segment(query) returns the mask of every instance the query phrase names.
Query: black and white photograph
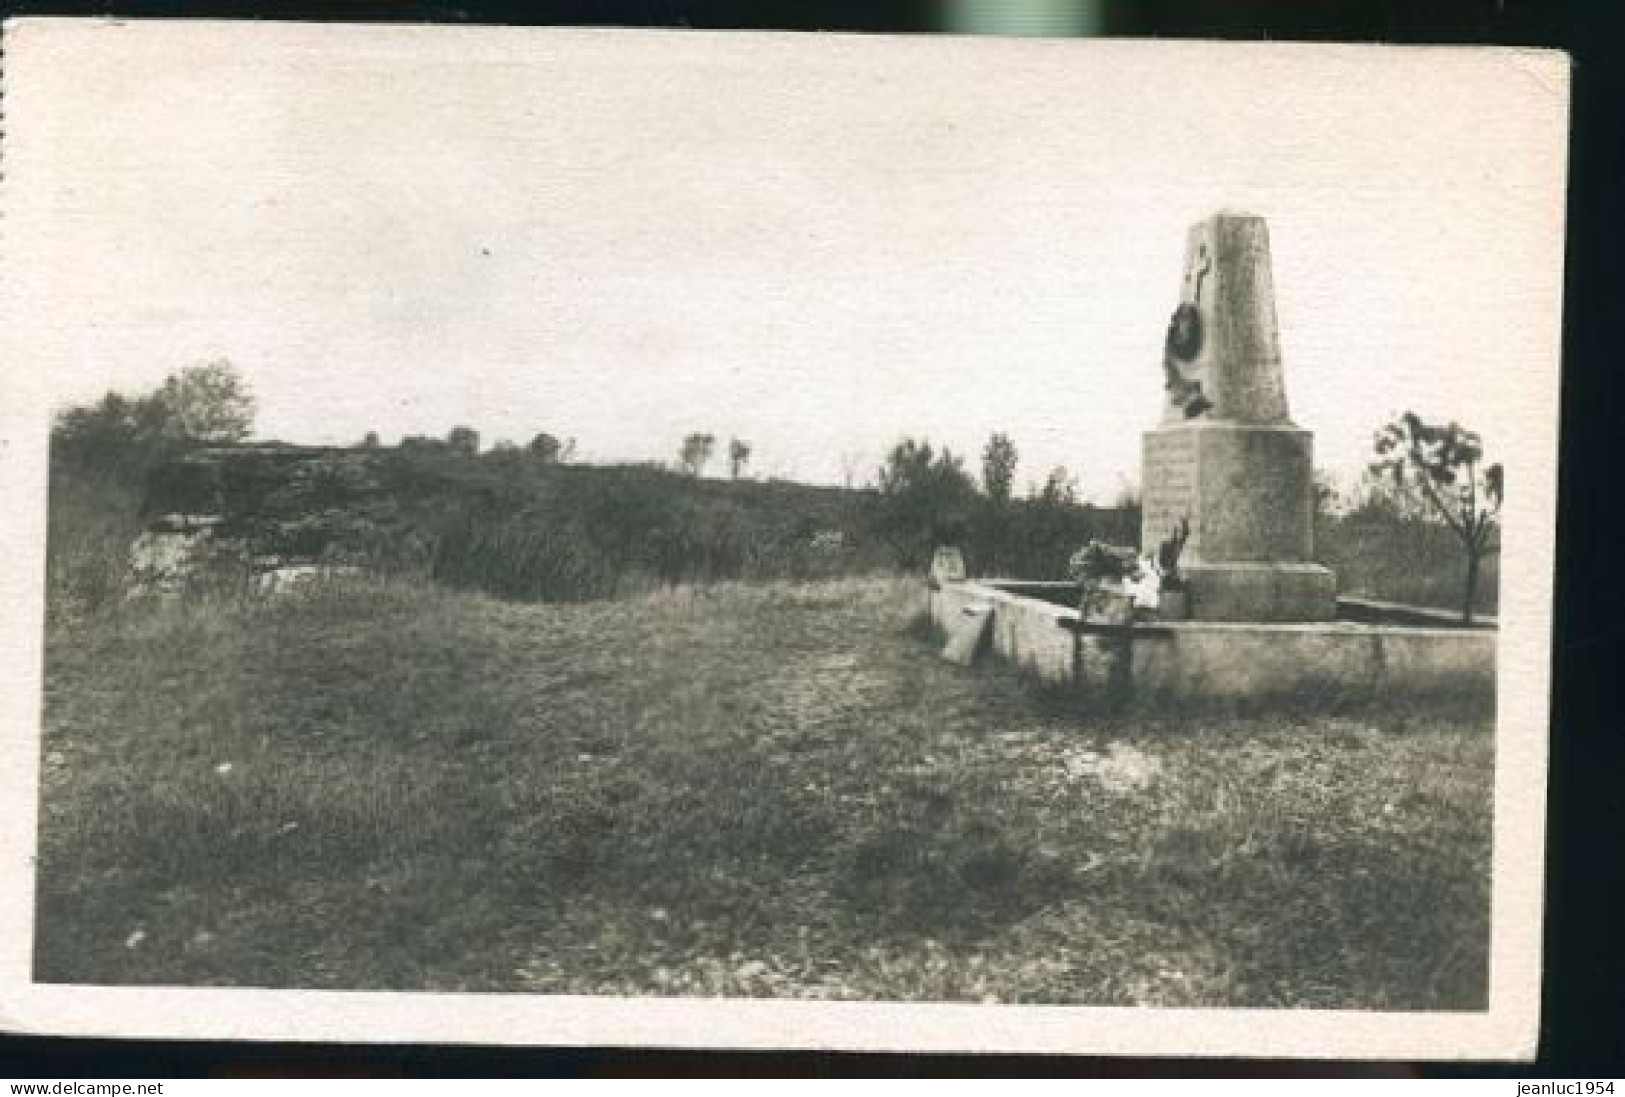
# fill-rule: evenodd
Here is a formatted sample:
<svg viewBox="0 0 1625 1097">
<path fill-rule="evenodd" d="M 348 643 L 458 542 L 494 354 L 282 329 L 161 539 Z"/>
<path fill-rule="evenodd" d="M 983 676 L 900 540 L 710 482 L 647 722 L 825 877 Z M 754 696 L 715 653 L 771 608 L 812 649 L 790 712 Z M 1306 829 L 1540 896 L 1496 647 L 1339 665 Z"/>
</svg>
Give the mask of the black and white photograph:
<svg viewBox="0 0 1625 1097">
<path fill-rule="evenodd" d="M 4 248 L 19 277 L 4 306 L 3 487 L 13 504 L 0 587 L 14 631 L 0 664 L 5 743 L 1 1011 L 42 1032 L 300 1039 L 1498 1059 L 1533 1055 L 1538 1010 L 1569 67 L 1543 50 L 35 18 L 5 27 Z"/>
</svg>

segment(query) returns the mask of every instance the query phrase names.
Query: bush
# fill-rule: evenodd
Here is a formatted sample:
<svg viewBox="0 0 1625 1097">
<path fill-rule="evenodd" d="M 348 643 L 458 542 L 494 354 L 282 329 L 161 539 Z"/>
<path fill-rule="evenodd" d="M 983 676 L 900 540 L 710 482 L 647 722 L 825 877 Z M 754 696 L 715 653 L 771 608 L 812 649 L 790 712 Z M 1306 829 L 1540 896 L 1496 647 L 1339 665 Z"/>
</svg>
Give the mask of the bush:
<svg viewBox="0 0 1625 1097">
<path fill-rule="evenodd" d="M 160 464 L 143 477 L 96 473 L 80 462 L 63 462 L 54 470 L 52 601 L 93 608 L 118 593 L 130 544 L 144 523 L 166 514 L 219 515 L 216 537 L 243 560 L 356 565 L 379 573 L 430 576 L 449 587 L 525 601 L 580 601 L 617 597 L 658 586 L 735 580 L 820 579 L 924 569 L 936 538 L 950 535 L 964 547 L 974 573 L 1063 578 L 1067 556 L 1078 543 L 1128 527 L 1124 513 L 1047 500 L 1012 501 L 976 512 L 953 528 L 912 529 L 928 512 L 910 509 L 904 533 L 897 502 L 878 493 L 777 482 L 703 480 L 652 467 L 599 467 L 476 457 L 435 441 L 390 448 L 293 447 L 276 443 L 197 449 Z"/>
<path fill-rule="evenodd" d="M 442 531 L 435 548 L 430 572 L 436 580 L 454 588 L 475 590 L 522 601 L 577 601 L 611 597 L 616 593 L 618 574 L 612 562 L 594 548 L 593 538 L 577 526 L 550 523 L 525 516 L 492 516 L 468 513 Z"/>
</svg>

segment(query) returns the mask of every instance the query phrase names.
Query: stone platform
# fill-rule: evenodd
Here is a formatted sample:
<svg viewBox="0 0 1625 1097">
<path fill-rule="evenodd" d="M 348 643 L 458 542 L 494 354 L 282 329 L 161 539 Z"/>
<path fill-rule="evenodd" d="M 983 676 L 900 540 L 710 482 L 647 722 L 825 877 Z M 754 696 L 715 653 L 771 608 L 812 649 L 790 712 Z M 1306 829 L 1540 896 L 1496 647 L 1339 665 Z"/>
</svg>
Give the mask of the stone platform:
<svg viewBox="0 0 1625 1097">
<path fill-rule="evenodd" d="M 1074 584 L 991 581 L 952 582 L 928 593 L 931 620 L 947 632 L 968 610 L 990 613 L 992 622 L 983 652 L 1042 681 L 1088 698 L 1182 704 L 1288 701 L 1333 706 L 1377 702 L 1487 700 L 1495 697 L 1497 632 L 1492 628 L 1380 623 L 1390 619 L 1427 621 L 1439 616 L 1429 611 L 1346 600 L 1339 620 L 1307 623 L 1167 622 L 1104 629 L 1084 623 L 1078 611 L 1056 601 L 1073 597 Z"/>
</svg>

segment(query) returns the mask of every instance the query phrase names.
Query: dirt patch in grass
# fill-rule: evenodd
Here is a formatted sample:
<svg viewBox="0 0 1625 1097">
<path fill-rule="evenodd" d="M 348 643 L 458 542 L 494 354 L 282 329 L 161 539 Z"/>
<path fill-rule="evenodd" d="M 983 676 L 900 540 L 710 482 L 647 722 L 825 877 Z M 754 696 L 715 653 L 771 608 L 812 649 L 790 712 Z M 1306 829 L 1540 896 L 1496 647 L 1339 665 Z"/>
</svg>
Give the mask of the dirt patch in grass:
<svg viewBox="0 0 1625 1097">
<path fill-rule="evenodd" d="M 52 628 L 48 643 L 36 970 L 43 981 L 1044 1002 L 1473 1009 L 1486 1005 L 1492 738 L 1487 717 L 1395 714 L 1182 716 L 1082 713 L 994 668 L 963 669 L 940 662 L 916 632 L 921 591 L 905 581 L 851 581 L 675 590 L 628 601 L 529 607 L 401 585 L 342 588 L 273 603 L 121 608 Z"/>
</svg>

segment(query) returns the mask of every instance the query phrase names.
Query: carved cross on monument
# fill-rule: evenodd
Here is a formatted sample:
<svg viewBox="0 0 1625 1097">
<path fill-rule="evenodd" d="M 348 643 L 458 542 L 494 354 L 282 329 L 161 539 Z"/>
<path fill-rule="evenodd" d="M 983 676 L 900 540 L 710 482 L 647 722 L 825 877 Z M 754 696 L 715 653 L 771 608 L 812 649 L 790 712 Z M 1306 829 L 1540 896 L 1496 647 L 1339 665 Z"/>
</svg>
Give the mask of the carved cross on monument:
<svg viewBox="0 0 1625 1097">
<path fill-rule="evenodd" d="M 1189 536 L 1180 567 L 1188 586 L 1192 616 L 1210 620 L 1323 620 L 1335 615 L 1335 579 L 1327 569 L 1313 563 L 1312 438 L 1290 421 L 1282 375 L 1267 227 L 1262 217 L 1224 211 L 1194 225 L 1188 232 L 1181 299 L 1170 321 L 1164 355 L 1165 397 L 1160 428 L 1144 436 L 1141 547 L 1152 550 L 1189 521 Z"/>
<path fill-rule="evenodd" d="M 1201 416 L 1245 422 L 1289 422 L 1282 380 L 1267 229 L 1262 217 L 1225 212 L 1206 219 L 1188 230 L 1183 298 L 1171 318 L 1164 360 L 1168 400 L 1162 421 L 1169 423 Z"/>
<path fill-rule="evenodd" d="M 1194 284 L 1190 298 L 1191 302 L 1200 305 L 1202 298 L 1202 285 L 1203 281 L 1211 269 L 1211 262 L 1206 245 L 1199 245 L 1197 265 L 1192 268 L 1191 274 L 1187 276 L 1187 282 L 1194 276 Z"/>
</svg>

